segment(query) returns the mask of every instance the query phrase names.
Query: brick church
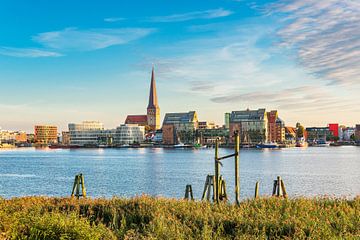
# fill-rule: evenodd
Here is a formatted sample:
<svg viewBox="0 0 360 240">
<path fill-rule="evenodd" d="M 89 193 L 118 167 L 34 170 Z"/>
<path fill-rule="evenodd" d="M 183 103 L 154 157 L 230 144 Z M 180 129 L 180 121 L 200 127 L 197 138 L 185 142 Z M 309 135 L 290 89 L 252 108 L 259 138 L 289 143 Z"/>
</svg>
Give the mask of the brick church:
<svg viewBox="0 0 360 240">
<path fill-rule="evenodd" d="M 160 108 L 159 108 L 157 95 L 155 78 L 154 67 L 152 69 L 151 80 L 150 89 L 149 100 L 147 108 L 147 114 L 145 115 L 128 115 L 125 121 L 125 124 L 137 124 L 140 126 L 145 126 L 146 130 L 149 131 L 156 131 L 154 130 L 160 129 Z"/>
</svg>

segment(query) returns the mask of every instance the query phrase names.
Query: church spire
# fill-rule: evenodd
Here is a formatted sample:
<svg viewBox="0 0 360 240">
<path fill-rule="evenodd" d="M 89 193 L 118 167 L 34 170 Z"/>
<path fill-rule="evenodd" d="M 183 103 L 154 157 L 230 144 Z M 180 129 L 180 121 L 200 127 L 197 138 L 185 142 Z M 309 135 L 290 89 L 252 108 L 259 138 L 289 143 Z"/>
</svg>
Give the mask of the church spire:
<svg viewBox="0 0 360 240">
<path fill-rule="evenodd" d="M 156 87 L 155 78 L 154 67 L 153 65 L 151 79 L 150 91 L 149 98 L 148 109 L 151 108 L 158 108 L 158 103 Z"/>
</svg>

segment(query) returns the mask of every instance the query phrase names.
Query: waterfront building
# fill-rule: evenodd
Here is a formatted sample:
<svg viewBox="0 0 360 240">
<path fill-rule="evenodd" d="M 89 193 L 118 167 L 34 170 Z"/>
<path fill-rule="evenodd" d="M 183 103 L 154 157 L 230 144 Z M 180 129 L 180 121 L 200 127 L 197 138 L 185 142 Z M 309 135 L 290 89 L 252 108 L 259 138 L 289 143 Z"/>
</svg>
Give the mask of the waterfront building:
<svg viewBox="0 0 360 240">
<path fill-rule="evenodd" d="M 104 132 L 104 128 L 103 124 L 98 121 L 83 121 L 82 123 L 78 124 L 72 123 L 68 124 L 69 131 L 70 143 L 72 145 L 77 145 L 81 146 L 90 145 L 97 145 L 98 143 L 99 138 L 103 134 L 107 134 L 105 133 Z"/>
<path fill-rule="evenodd" d="M 44 144 L 50 144 L 57 143 L 58 139 L 57 127 L 52 125 L 37 125 L 33 128 L 35 129 L 34 136 L 35 143 Z"/>
<path fill-rule="evenodd" d="M 285 129 L 285 140 L 290 143 L 295 143 L 297 139 L 296 128 L 294 127 L 286 126 Z"/>
<path fill-rule="evenodd" d="M 145 127 L 134 124 L 123 124 L 116 128 L 116 130 L 114 136 L 114 144 L 117 145 L 125 145 L 137 143 L 140 143 L 144 141 L 145 129 Z"/>
<path fill-rule="evenodd" d="M 355 137 L 355 132 L 356 132 L 355 128 L 351 127 L 347 127 L 343 129 L 343 141 L 352 141 Z"/>
<path fill-rule="evenodd" d="M 355 137 L 356 141 L 359 141 L 360 139 L 360 124 L 356 124 L 355 129 Z"/>
<path fill-rule="evenodd" d="M 230 143 L 234 143 L 233 135 L 235 131 L 239 131 L 242 143 L 251 143 L 266 142 L 268 139 L 268 125 L 267 114 L 265 109 L 251 110 L 247 109 L 242 111 L 232 111 L 230 115 L 229 128 L 229 137 Z"/>
<path fill-rule="evenodd" d="M 273 110 L 269 112 L 267 112 L 268 126 L 268 141 L 273 142 L 281 143 L 284 142 L 285 138 L 285 125 L 284 121 L 279 118 L 277 110 Z"/>
<path fill-rule="evenodd" d="M 219 127 L 213 122 L 201 121 L 199 122 L 198 123 L 198 128 L 201 129 L 214 129 Z"/>
<path fill-rule="evenodd" d="M 193 111 L 182 113 L 166 113 L 163 123 L 163 128 L 162 126 L 163 134 L 163 144 L 175 144 L 179 143 L 192 144 L 195 142 L 195 136 L 196 132 L 195 131 L 198 127 L 198 119 L 197 114 L 195 111 Z"/>
<path fill-rule="evenodd" d="M 27 141 L 27 135 L 25 132 L 21 131 L 14 131 L 4 130 L 0 130 L 0 143 L 14 144 L 19 143 L 26 143 Z"/>
<path fill-rule="evenodd" d="M 61 143 L 64 145 L 69 145 L 70 143 L 70 133 L 67 131 L 62 131 L 62 139 Z"/>
<path fill-rule="evenodd" d="M 331 131 L 333 136 L 337 138 L 339 137 L 339 124 L 337 123 L 331 123 L 333 124 L 328 124 L 328 127 L 330 131 Z"/>
<path fill-rule="evenodd" d="M 196 130 L 196 135 L 199 143 L 203 145 L 214 145 L 217 138 L 219 140 L 219 144 L 228 144 L 229 140 L 229 129 L 225 128 L 206 128 L 208 129 L 201 128 L 200 130 L 200 128 Z"/>
<path fill-rule="evenodd" d="M 147 114 L 145 115 L 129 115 L 126 117 L 125 124 L 136 124 L 140 126 L 145 126 L 147 131 L 154 131 L 160 128 L 160 108 L 158 102 L 157 92 L 155 79 L 155 75 L 154 68 L 152 70 L 150 88 L 149 99 L 147 109 Z"/>
<path fill-rule="evenodd" d="M 155 133 L 153 140 L 153 142 L 158 143 L 162 143 L 163 141 L 163 133 L 162 129 L 158 129 L 160 130 L 156 130 Z"/>
<path fill-rule="evenodd" d="M 322 141 L 326 141 L 330 140 L 333 136 L 332 132 L 330 131 L 329 127 L 308 127 L 307 129 L 306 127 L 307 137 L 307 141 L 310 142 Z"/>
</svg>

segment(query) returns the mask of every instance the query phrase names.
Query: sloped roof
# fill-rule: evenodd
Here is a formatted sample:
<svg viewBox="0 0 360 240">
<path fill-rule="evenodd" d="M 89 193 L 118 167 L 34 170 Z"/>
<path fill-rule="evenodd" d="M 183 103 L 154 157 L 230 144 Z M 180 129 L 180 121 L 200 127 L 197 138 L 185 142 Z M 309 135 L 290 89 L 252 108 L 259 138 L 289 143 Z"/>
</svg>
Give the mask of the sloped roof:
<svg viewBox="0 0 360 240">
<path fill-rule="evenodd" d="M 191 112 L 181 113 L 166 113 L 163 124 L 170 124 L 183 123 L 187 123 L 196 121 L 196 112 L 194 111 L 189 111 Z"/>
<path fill-rule="evenodd" d="M 264 120 L 265 114 L 266 114 L 266 110 L 264 109 L 252 110 L 246 109 L 248 110 L 240 111 L 235 111 L 231 112 L 230 117 L 230 122 L 234 122 L 251 121 L 257 121 Z"/>
<path fill-rule="evenodd" d="M 125 121 L 125 124 L 140 124 L 147 123 L 147 115 L 128 115 Z"/>
</svg>

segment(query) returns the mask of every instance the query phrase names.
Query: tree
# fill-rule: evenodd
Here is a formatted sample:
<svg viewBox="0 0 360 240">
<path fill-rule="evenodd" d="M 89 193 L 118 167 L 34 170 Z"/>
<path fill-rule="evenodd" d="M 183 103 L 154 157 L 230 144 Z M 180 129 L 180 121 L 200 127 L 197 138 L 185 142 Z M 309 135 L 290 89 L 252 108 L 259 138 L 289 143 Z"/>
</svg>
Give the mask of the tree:
<svg viewBox="0 0 360 240">
<path fill-rule="evenodd" d="M 297 126 L 296 135 L 298 139 L 301 138 L 305 137 L 304 136 L 304 127 L 303 126 L 299 124 L 299 126 L 297 123 Z"/>
</svg>

